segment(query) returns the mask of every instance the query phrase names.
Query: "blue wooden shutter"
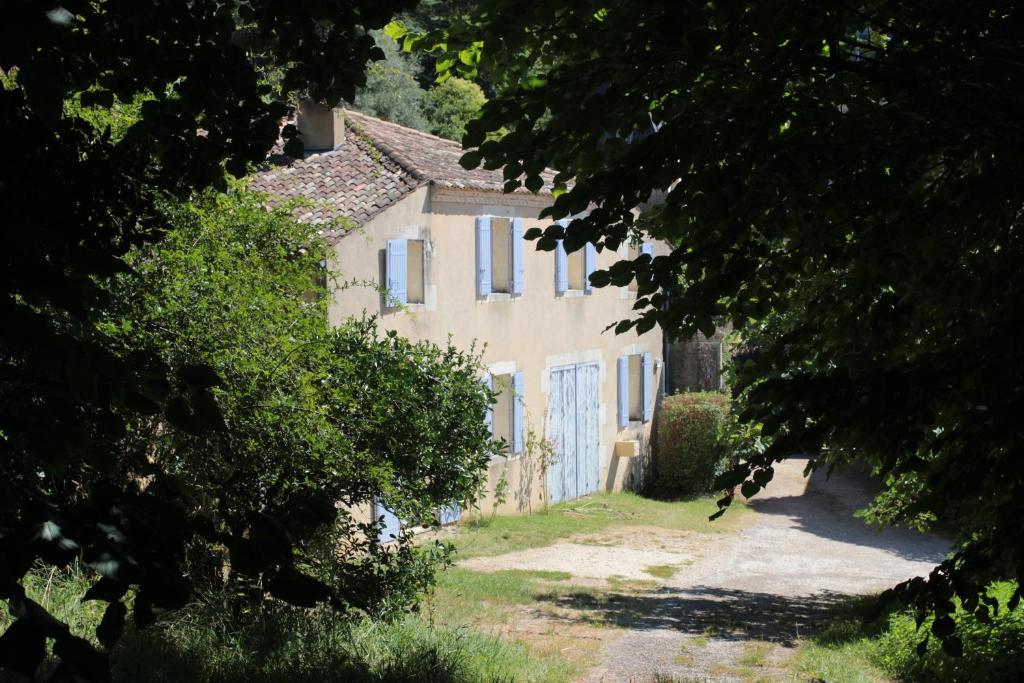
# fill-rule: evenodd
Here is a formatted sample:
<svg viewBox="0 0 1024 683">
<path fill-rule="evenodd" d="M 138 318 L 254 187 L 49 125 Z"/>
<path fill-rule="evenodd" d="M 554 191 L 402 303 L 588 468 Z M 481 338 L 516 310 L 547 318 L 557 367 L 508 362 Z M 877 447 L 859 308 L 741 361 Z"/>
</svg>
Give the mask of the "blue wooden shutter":
<svg viewBox="0 0 1024 683">
<path fill-rule="evenodd" d="M 378 543 L 383 544 L 394 541 L 399 536 L 401 528 L 401 523 L 398 517 L 394 512 L 387 508 L 382 499 L 378 498 L 374 500 L 374 516 L 376 521 L 383 524 L 378 533 Z"/>
<path fill-rule="evenodd" d="M 653 391 L 654 387 L 653 376 L 653 360 L 651 352 L 645 352 L 642 357 L 642 398 L 643 420 L 646 422 L 651 420 L 653 416 L 654 404 L 654 395 Z"/>
<path fill-rule="evenodd" d="M 562 240 L 558 240 L 558 244 L 555 253 L 556 279 L 556 294 L 564 294 L 568 289 L 568 267 L 567 254 L 564 248 Z"/>
<path fill-rule="evenodd" d="M 386 251 L 386 278 L 388 305 L 393 306 L 408 303 L 407 284 L 407 240 L 388 240 Z"/>
<path fill-rule="evenodd" d="M 493 435 L 493 403 L 489 403 L 485 416 L 485 423 L 489 432 Z M 492 374 L 488 373 L 484 375 L 481 381 L 484 386 L 489 390 L 493 390 L 493 379 Z"/>
<path fill-rule="evenodd" d="M 438 518 L 441 525 L 448 525 L 457 522 L 461 517 L 461 507 L 458 502 L 454 502 L 449 505 L 442 507 L 438 513 Z"/>
<path fill-rule="evenodd" d="M 653 259 L 653 243 L 646 242 L 641 245 L 641 254 L 645 254 L 649 256 Z"/>
<path fill-rule="evenodd" d="M 513 388 L 514 392 L 513 401 L 513 422 L 512 426 L 513 436 L 513 440 L 512 449 L 513 453 L 518 454 L 524 452 L 525 420 L 524 376 L 523 372 L 516 372 L 513 376 Z"/>
<path fill-rule="evenodd" d="M 476 250 L 477 296 L 486 298 L 491 292 L 491 220 L 489 216 L 481 216 L 476 219 Z"/>
<path fill-rule="evenodd" d="M 591 274 L 596 270 L 597 251 L 595 246 L 589 242 L 585 244 L 584 259 L 584 291 L 588 294 L 592 293 L 593 289 L 589 279 Z"/>
<path fill-rule="evenodd" d="M 522 295 L 524 291 L 525 270 L 524 255 L 524 220 L 520 216 L 512 220 L 511 238 L 512 242 L 511 248 L 512 260 L 512 293 L 516 295 Z"/>
<path fill-rule="evenodd" d="M 625 428 L 629 422 L 629 367 L 628 356 L 620 356 L 617 361 L 618 391 L 618 425 L 620 429 Z"/>
</svg>

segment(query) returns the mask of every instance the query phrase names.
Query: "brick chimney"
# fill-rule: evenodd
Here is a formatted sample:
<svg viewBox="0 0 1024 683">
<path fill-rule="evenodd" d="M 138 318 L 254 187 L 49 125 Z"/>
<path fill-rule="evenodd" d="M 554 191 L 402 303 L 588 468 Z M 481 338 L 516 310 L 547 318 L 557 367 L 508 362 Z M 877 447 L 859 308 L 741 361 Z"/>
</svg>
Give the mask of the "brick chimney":
<svg viewBox="0 0 1024 683">
<path fill-rule="evenodd" d="M 330 151 L 336 149 L 344 143 L 344 110 L 340 108 L 330 108 L 310 100 L 303 100 L 298 108 L 296 125 L 301 135 L 307 153 Z"/>
</svg>

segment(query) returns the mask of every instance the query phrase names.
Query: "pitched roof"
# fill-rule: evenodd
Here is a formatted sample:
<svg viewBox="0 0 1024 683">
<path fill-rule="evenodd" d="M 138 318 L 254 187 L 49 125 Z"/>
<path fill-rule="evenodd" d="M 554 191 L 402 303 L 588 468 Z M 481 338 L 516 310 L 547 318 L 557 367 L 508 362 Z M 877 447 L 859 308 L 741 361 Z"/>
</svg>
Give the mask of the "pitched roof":
<svg viewBox="0 0 1024 683">
<path fill-rule="evenodd" d="M 340 236 L 356 225 L 363 224 L 420 186 L 431 183 L 445 188 L 502 192 L 504 180 L 501 170 L 465 169 L 458 164 L 464 151 L 458 143 L 352 111 L 345 110 L 346 139 L 337 149 L 294 160 L 280 155 L 269 158 L 267 167 L 250 180 L 250 187 L 271 197 L 274 205 L 295 199 L 300 200 L 293 212 L 298 220 L 324 226 L 323 233 L 328 239 Z M 553 173 L 545 172 L 543 194 L 550 194 Z M 528 192 L 521 188 L 515 192 Z"/>
</svg>

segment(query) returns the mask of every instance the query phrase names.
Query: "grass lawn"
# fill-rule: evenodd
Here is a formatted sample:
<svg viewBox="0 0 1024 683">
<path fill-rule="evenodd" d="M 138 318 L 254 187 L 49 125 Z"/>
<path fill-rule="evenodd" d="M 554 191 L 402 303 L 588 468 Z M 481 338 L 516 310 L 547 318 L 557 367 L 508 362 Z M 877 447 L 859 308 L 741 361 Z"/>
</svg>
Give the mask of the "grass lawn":
<svg viewBox="0 0 1024 683">
<path fill-rule="evenodd" d="M 679 568 L 669 565 L 653 565 L 644 569 L 651 577 L 645 580 L 611 577 L 604 581 L 576 581 L 569 572 L 509 570 L 483 572 L 454 566 L 440 576 L 437 589 L 424 606 L 424 617 L 447 628 L 467 627 L 474 632 L 493 634 L 504 642 L 527 648 L 539 663 L 549 664 L 544 678 L 534 679 L 522 671 L 511 674 L 514 680 L 572 681 L 594 664 L 596 652 L 605 641 L 616 636 L 619 628 L 638 616 L 631 607 L 632 598 L 657 588 Z M 532 515 L 484 517 L 463 523 L 449 540 L 456 546 L 456 560 L 499 555 L 626 527 L 644 527 L 705 534 L 727 534 L 743 526 L 751 512 L 738 503 L 722 518 L 712 523 L 706 518 L 716 510 L 714 496 L 684 501 L 653 500 L 631 493 L 602 494 L 560 505 Z"/>
<path fill-rule="evenodd" d="M 719 496 L 710 496 L 681 501 L 654 500 L 630 492 L 602 494 L 553 506 L 547 510 L 526 516 L 506 516 L 484 517 L 464 523 L 453 540 L 460 558 L 498 555 L 510 551 L 548 545 L 568 537 L 604 531 L 612 527 L 644 526 L 721 535 L 734 531 L 745 523 L 749 510 L 737 500 L 723 517 L 713 522 L 707 520 L 716 510 L 715 501 Z"/>
<path fill-rule="evenodd" d="M 456 566 L 441 574 L 435 592 L 427 597 L 420 612 L 391 623 L 345 618 L 327 610 L 274 612 L 239 631 L 214 627 L 222 615 L 194 607 L 173 613 L 143 632 L 129 629 L 113 653 L 114 683 L 131 681 L 219 683 L 405 682 L 425 680 L 455 683 L 519 681 L 545 683 L 568 683 L 592 666 L 601 643 L 616 635 L 621 621 L 636 616 L 629 600 L 661 585 L 678 568 L 654 564 L 646 569 L 651 578 L 627 579 L 613 576 L 604 581 L 579 583 L 568 571 L 474 571 Z M 681 502 L 656 501 L 625 493 L 594 496 L 530 516 L 488 518 L 465 523 L 450 539 L 457 548 L 456 560 L 552 544 L 560 540 L 625 527 L 650 527 L 715 534 L 733 531 L 748 513 L 740 504 L 715 524 L 706 521 L 715 508 L 712 498 Z M 73 632 L 95 641 L 94 629 L 102 615 L 103 602 L 79 603 L 91 580 L 79 571 L 38 570 L 26 578 L 27 593 L 71 626 Z M 9 615 L 0 613 L 0 632 L 10 623 Z M 0 676 L 0 683 L 21 679 Z"/>
</svg>

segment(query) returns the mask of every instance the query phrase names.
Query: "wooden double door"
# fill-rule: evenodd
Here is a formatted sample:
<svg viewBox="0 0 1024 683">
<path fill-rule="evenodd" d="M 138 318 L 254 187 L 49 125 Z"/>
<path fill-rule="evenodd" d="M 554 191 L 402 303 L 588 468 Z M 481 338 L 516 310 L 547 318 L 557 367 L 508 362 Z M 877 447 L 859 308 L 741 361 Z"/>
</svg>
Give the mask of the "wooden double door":
<svg viewBox="0 0 1024 683">
<path fill-rule="evenodd" d="M 547 477 L 549 500 L 552 504 L 577 498 L 598 491 L 600 484 L 600 368 L 596 362 L 556 367 L 550 370 L 549 380 L 547 438 L 554 452 L 552 461 L 549 465 Z"/>
</svg>

